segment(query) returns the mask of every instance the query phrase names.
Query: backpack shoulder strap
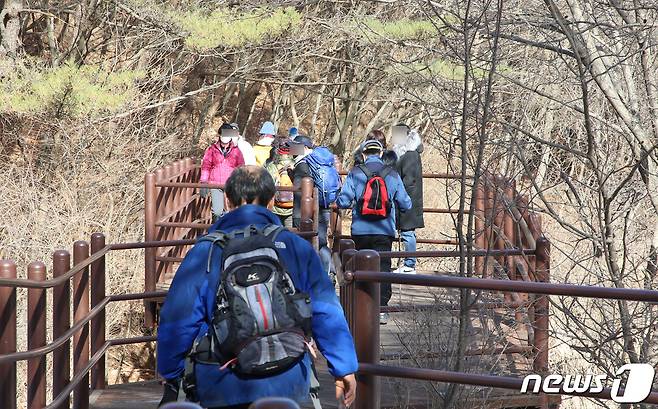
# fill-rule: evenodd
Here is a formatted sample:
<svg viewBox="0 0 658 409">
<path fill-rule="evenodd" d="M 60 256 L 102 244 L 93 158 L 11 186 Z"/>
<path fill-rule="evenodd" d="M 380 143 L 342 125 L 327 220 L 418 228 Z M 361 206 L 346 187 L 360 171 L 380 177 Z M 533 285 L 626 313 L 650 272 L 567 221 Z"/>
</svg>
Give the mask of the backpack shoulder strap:
<svg viewBox="0 0 658 409">
<path fill-rule="evenodd" d="M 272 224 L 265 226 L 262 230 L 262 234 L 271 239 L 272 242 L 274 242 L 279 234 L 283 231 L 286 230 L 284 226 Z"/>
<path fill-rule="evenodd" d="M 369 179 L 374 175 L 372 171 L 370 171 L 365 164 L 362 164 L 357 166 L 357 168 L 361 170 L 366 176 L 367 179 Z"/>
<path fill-rule="evenodd" d="M 393 172 L 393 168 L 389 166 L 385 166 L 379 173 L 383 180 L 384 179 Z"/>
<path fill-rule="evenodd" d="M 210 273 L 212 257 L 213 250 L 217 244 L 220 248 L 224 248 L 232 236 L 222 231 L 215 231 L 200 238 L 197 242 L 198 243 L 205 241 L 210 241 L 211 245 L 208 256 L 207 263 L 206 273 Z"/>
</svg>

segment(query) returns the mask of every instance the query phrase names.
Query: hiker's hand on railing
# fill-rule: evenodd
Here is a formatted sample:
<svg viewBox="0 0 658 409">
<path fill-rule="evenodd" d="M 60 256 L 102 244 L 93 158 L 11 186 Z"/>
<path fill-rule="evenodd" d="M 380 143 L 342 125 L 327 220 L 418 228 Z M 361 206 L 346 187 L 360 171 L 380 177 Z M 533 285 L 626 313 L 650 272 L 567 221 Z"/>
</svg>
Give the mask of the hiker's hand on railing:
<svg viewBox="0 0 658 409">
<path fill-rule="evenodd" d="M 354 374 L 350 374 L 343 377 L 336 378 L 335 382 L 336 390 L 336 398 L 339 403 L 344 405 L 348 408 L 352 405 L 355 399 L 356 395 L 356 385 L 357 387 L 356 379 Z"/>
</svg>

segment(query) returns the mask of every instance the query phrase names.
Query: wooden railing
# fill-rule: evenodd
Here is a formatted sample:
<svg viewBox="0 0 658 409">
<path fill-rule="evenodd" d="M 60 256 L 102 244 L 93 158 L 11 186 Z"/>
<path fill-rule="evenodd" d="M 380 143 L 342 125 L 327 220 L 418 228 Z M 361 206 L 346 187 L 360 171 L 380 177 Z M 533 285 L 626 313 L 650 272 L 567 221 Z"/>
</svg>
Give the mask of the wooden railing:
<svg viewBox="0 0 658 409">
<path fill-rule="evenodd" d="M 378 253 L 371 250 L 355 251 L 353 241 L 344 239 L 340 243 L 340 265 L 341 299 L 355 342 L 359 364 L 356 409 L 379 409 L 381 392 L 380 376 L 508 389 L 520 392 L 524 379 L 509 376 L 504 376 L 382 365 L 380 353 L 380 283 L 408 284 L 417 286 L 511 292 L 537 295 L 533 302 L 526 306 L 534 309 L 533 326 L 535 330 L 532 344 L 533 372 L 543 375 L 548 374 L 548 337 L 549 295 L 554 295 L 648 302 L 658 302 L 658 291 L 638 289 L 612 288 L 550 283 L 550 243 L 543 237 L 536 239 L 536 249 L 475 250 L 465 253 L 469 258 L 534 256 L 533 270 L 538 281 L 510 280 L 442 275 L 411 275 L 380 272 L 380 257 L 405 257 L 401 252 Z M 601 393 L 561 391 L 558 395 L 568 395 L 611 400 L 611 388 L 605 388 Z M 447 251 L 443 252 L 417 252 L 412 255 L 418 257 L 458 257 L 464 253 Z M 642 402 L 658 404 L 658 391 L 654 391 Z M 489 351 L 488 353 L 523 353 L 526 349 Z M 541 408 L 548 408 L 547 396 L 543 394 Z"/>
<path fill-rule="evenodd" d="M 46 265 L 41 262 L 31 263 L 27 269 L 28 279 L 17 279 L 17 266 L 10 260 L 0 260 L 0 400 L 3 408 L 16 408 L 16 361 L 27 361 L 28 408 L 69 408 L 72 394 L 73 407 L 87 409 L 90 389 L 103 389 L 106 384 L 105 354 L 112 346 L 155 341 L 154 335 L 106 339 L 105 312 L 109 303 L 143 299 L 147 303 L 146 326 L 155 324 L 155 303 L 164 298 L 166 291 L 157 291 L 157 283 L 173 271 L 172 264 L 180 261 L 186 250 L 209 225 L 209 199 L 200 198 L 196 190 L 201 186 L 216 187 L 197 183 L 199 171 L 193 160 L 185 159 L 146 175 L 145 198 L 146 241 L 139 243 L 106 244 L 104 234 L 94 233 L 89 242 L 79 241 L 73 244 L 73 267 L 69 251 L 59 250 L 52 255 L 52 278 L 47 279 Z M 476 185 L 475 204 L 463 212 L 471 212 L 475 218 L 472 244 L 453 241 L 446 243 L 458 246 L 455 250 L 420 251 L 416 253 L 355 251 L 353 242 L 341 232 L 340 210 L 334 209 L 332 223 L 334 258 L 339 276 L 341 301 L 355 340 L 360 365 L 357 409 L 377 409 L 380 395 L 379 376 L 388 376 L 513 389 L 519 389 L 521 380 L 513 377 L 469 374 L 455 372 L 382 365 L 379 346 L 379 312 L 405 311 L 405 305 L 379 309 L 379 286 L 381 282 L 502 292 L 505 296 L 502 304 L 484 306 L 488 308 L 509 307 L 526 314 L 530 336 L 527 344 L 509 347 L 504 353 L 531 353 L 534 371 L 545 374 L 548 370 L 549 336 L 549 295 L 559 295 L 658 302 L 658 291 L 555 284 L 550 283 L 550 244 L 542 235 L 540 218 L 529 207 L 527 198 L 517 193 L 512 183 L 500 178 L 486 177 Z M 105 257 L 111 250 L 145 249 L 145 291 L 141 293 L 106 295 L 105 290 L 106 270 Z M 379 257 L 408 257 L 452 257 L 474 259 L 474 276 L 424 275 L 402 275 L 379 271 Z M 309 179 L 303 183 L 302 227 L 297 233 L 317 244 L 317 193 Z M 28 343 L 24 351 L 17 352 L 17 288 L 27 288 L 27 325 Z M 46 313 L 52 310 L 52 342 L 46 343 Z M 454 214 L 454 209 L 427 208 L 426 214 Z M 574 395 L 610 399 L 610 390 L 598 394 L 570 393 Z M 52 352 L 52 371 L 46 372 L 45 358 Z M 456 175 L 429 174 L 427 178 L 460 178 Z M 655 391 L 646 399 L 647 403 L 658 403 L 658 395 Z M 52 399 L 47 404 L 46 384 L 52 384 Z M 71 357 L 73 364 L 73 377 L 69 376 Z M 53 293 L 48 304 L 47 290 Z M 526 294 L 536 294 L 533 300 Z"/>
<path fill-rule="evenodd" d="M 199 193 L 200 188 L 223 189 L 223 185 L 200 183 L 200 166 L 193 158 L 185 158 L 145 174 L 145 241 L 191 240 L 185 244 L 164 246 L 159 249 L 149 247 L 145 251 L 145 292 L 159 290 L 174 277 L 175 267 L 183 258 L 197 237 L 204 234 L 211 225 L 211 201 L 209 195 L 203 199 Z M 317 250 L 317 225 L 318 221 L 317 206 L 317 192 L 310 177 L 304 179 L 300 190 L 302 195 L 301 222 L 298 233 L 313 243 Z M 148 327 L 155 327 L 157 302 L 145 301 L 145 322 Z M 276 187 L 281 191 L 295 191 L 289 187 Z"/>
</svg>

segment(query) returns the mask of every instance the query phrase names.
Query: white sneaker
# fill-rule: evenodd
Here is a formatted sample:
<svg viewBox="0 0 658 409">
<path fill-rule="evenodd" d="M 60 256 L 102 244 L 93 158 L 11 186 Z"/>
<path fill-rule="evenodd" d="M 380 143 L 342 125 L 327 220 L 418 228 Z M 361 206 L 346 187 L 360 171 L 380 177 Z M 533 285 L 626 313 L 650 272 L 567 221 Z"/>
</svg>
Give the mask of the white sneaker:
<svg viewBox="0 0 658 409">
<path fill-rule="evenodd" d="M 380 325 L 386 325 L 388 320 L 388 313 L 380 313 Z"/>
<path fill-rule="evenodd" d="M 416 274 L 416 269 L 413 267 L 403 266 L 393 271 L 394 273 L 403 274 Z"/>
</svg>

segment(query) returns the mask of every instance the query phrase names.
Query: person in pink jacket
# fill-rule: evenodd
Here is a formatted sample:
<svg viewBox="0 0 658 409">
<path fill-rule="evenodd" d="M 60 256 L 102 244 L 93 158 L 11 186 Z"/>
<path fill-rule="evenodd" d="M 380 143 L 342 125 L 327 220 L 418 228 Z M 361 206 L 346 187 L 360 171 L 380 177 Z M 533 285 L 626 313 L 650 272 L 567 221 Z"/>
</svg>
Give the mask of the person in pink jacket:
<svg viewBox="0 0 658 409">
<path fill-rule="evenodd" d="M 201 166 L 201 183 L 224 184 L 235 168 L 237 168 L 245 164 L 244 158 L 241 152 L 234 144 L 231 137 L 225 137 L 221 136 L 221 129 L 232 129 L 231 124 L 224 124 L 219 128 L 220 136 L 218 142 L 211 145 L 205 152 Z M 212 204 L 212 223 L 224 213 L 224 192 L 219 189 L 210 189 Z M 206 195 L 207 189 L 202 189 L 202 196 Z"/>
</svg>

